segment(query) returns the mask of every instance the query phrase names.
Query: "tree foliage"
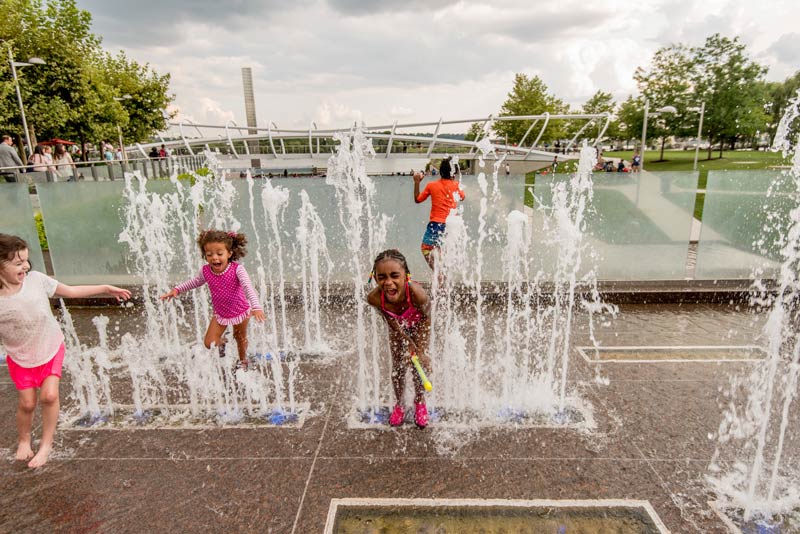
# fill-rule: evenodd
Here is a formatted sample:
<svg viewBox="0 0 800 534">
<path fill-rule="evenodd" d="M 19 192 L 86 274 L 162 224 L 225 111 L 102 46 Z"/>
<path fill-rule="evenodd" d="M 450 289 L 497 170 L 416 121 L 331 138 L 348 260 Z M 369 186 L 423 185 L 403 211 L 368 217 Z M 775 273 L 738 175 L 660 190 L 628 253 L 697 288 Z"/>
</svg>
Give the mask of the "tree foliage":
<svg viewBox="0 0 800 534">
<path fill-rule="evenodd" d="M 745 45 L 739 42 L 738 37 L 732 39 L 716 34 L 707 38 L 703 47 L 693 48 L 694 60 L 694 67 L 691 78 L 696 102 L 705 101 L 706 109 L 703 131 L 709 141 L 709 159 L 711 155 L 711 143 L 719 142 L 721 158 L 723 149 L 723 140 L 730 140 L 732 144 L 740 137 L 753 135 L 757 130 L 766 128 L 768 118 L 765 108 L 768 94 L 762 81 L 767 69 L 749 58 L 745 51 Z"/>
<path fill-rule="evenodd" d="M 501 109 L 500 116 L 538 115 L 547 112 L 554 114 L 566 113 L 569 107 L 561 100 L 550 94 L 546 85 L 538 76 L 529 77 L 519 73 L 515 75 L 514 85 Z M 507 137 L 509 143 L 519 143 L 534 121 L 495 121 L 494 128 L 497 135 Z M 550 124 L 541 141 L 551 141 L 560 137 L 563 132 L 563 126 Z M 526 143 L 531 140 L 526 139 Z"/>
<path fill-rule="evenodd" d="M 584 114 L 599 114 L 608 113 L 612 118 L 615 114 L 616 105 L 612 94 L 599 90 L 582 105 L 581 112 Z M 604 138 L 618 139 L 619 135 L 619 126 L 617 120 L 612 119 L 607 128 L 604 134 Z M 605 123 L 605 119 L 595 119 L 596 128 L 593 130 L 599 135 Z"/>
<path fill-rule="evenodd" d="M 10 47 L 16 61 L 24 61 L 31 57 L 41 57 L 47 64 L 20 69 L 18 73 L 29 129 L 39 138 L 62 137 L 84 142 L 117 137 L 117 125 L 123 128 L 127 141 L 142 141 L 163 127 L 162 112 L 173 97 L 168 94 L 169 75 L 158 75 L 147 65 L 140 65 L 121 54 L 113 56 L 102 50 L 100 38 L 91 32 L 91 14 L 77 7 L 74 0 L 0 0 L 0 12 L 4 13 L 0 25 L 0 37 L 3 41 L 3 53 L 6 58 Z M 6 74 L 7 67 L 0 69 L 3 81 L 0 87 L 0 128 L 19 135 L 23 133 L 12 81 Z M 122 101 L 114 100 L 128 93 L 133 99 Z"/>
<path fill-rule="evenodd" d="M 800 71 L 797 72 L 782 82 L 773 82 L 765 85 L 764 90 L 768 95 L 768 102 L 765 110 L 769 117 L 766 131 L 769 136 L 769 140 L 770 146 L 773 142 L 777 127 L 791 99 L 800 97 L 798 93 L 800 90 Z"/>
<path fill-rule="evenodd" d="M 667 136 L 674 135 L 683 136 L 690 135 L 689 126 L 685 120 L 687 109 L 693 105 L 691 75 L 694 64 L 690 49 L 678 44 L 659 49 L 655 54 L 648 70 L 638 67 L 635 72 L 634 77 L 641 94 L 649 103 L 649 108 L 654 116 L 648 118 L 648 138 L 661 140 L 661 159 L 663 159 L 663 152 Z M 658 113 L 657 110 L 670 105 L 676 109 L 676 113 Z M 639 127 L 643 126 L 644 115 L 642 111 Z"/>
</svg>

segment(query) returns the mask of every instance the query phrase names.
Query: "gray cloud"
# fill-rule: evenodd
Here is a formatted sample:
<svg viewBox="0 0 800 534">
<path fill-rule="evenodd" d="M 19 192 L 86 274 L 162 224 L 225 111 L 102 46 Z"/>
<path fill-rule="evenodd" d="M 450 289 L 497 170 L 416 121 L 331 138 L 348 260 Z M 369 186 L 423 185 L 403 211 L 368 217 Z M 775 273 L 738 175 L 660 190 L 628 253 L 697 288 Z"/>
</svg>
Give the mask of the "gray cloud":
<svg viewBox="0 0 800 534">
<path fill-rule="evenodd" d="M 778 61 L 792 65 L 800 68 L 800 34 L 796 33 L 788 33 L 779 37 L 766 51 L 773 55 Z"/>
<path fill-rule="evenodd" d="M 335 11 L 350 16 L 367 16 L 378 13 L 432 11 L 439 10 L 453 4 L 455 4 L 460 0 L 407 0 L 403 1 L 391 0 L 372 0 L 365 2 L 362 0 L 327 0 L 327 4 Z"/>
<path fill-rule="evenodd" d="M 106 49 L 125 48 L 130 58 L 149 63 L 160 73 L 170 72 L 177 106 L 199 121 L 233 114 L 240 122 L 243 115 L 240 67 L 252 66 L 260 119 L 272 118 L 282 125 L 321 120 L 320 113 L 334 121 L 361 113 L 367 122 L 391 123 L 393 117 L 406 116 L 410 120 L 426 120 L 443 115 L 480 116 L 498 111 L 517 72 L 539 75 L 557 97 L 578 106 L 599 88 L 623 99 L 635 89 L 631 76 L 636 66 L 645 66 L 657 48 L 677 42 L 698 46 L 709 34 L 741 35 L 752 56 L 768 58 L 772 65 L 795 61 L 799 15 L 785 0 L 762 0 L 763 6 L 751 7 L 747 0 L 723 0 L 724 6 L 710 6 L 691 0 L 650 0 L 632 5 L 621 0 L 597 0 L 588 6 L 581 0 L 531 4 L 530 0 L 493 0 L 492 4 L 470 0 L 427 0 L 360 2 L 353 0 L 304 0 L 288 3 L 271 0 L 243 0 L 233 3 L 144 1 L 133 4 L 78 0 L 79 7 L 93 13 L 93 31 L 103 37 Z"/>
<path fill-rule="evenodd" d="M 225 28 L 248 28 L 268 21 L 275 12 L 286 9 L 286 3 L 278 0 L 236 0 L 223 2 L 207 0 L 192 0 L 192 2 L 180 2 L 149 0 L 138 0 L 134 2 L 111 2 L 100 0 L 77 0 L 78 8 L 91 12 L 95 28 L 100 30 L 105 42 L 125 47 L 139 45 L 146 43 L 156 46 L 169 46 L 180 42 L 187 28 L 196 25 L 208 25 Z M 291 9 L 301 8 L 309 4 L 311 0 L 292 1 Z"/>
</svg>

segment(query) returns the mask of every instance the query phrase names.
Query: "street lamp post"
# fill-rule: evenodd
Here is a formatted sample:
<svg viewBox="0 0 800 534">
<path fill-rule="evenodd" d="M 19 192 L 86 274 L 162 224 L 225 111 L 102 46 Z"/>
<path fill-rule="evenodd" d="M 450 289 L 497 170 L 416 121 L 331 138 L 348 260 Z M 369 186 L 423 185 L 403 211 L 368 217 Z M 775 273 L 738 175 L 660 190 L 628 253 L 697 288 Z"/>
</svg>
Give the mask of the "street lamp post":
<svg viewBox="0 0 800 534">
<path fill-rule="evenodd" d="M 645 99 L 645 104 L 642 134 L 641 151 L 640 157 L 641 156 L 640 170 L 644 170 L 647 125 L 649 116 L 657 116 L 663 113 L 676 113 L 677 109 L 673 106 L 668 105 L 660 108 L 651 114 L 649 111 L 649 99 Z"/>
<path fill-rule="evenodd" d="M 20 111 L 23 128 L 27 146 L 27 152 L 29 156 L 33 149 L 27 124 L 21 93 L 19 82 L 16 71 L 16 67 L 22 67 L 34 65 L 41 65 L 46 64 L 45 61 L 37 57 L 32 57 L 26 62 L 18 62 L 14 61 L 13 54 L 10 46 L 9 45 L 8 50 L 9 61 L 15 86 L 18 103 Z"/>
<path fill-rule="evenodd" d="M 699 120 L 698 131 L 694 159 L 693 167 L 693 171 L 697 171 L 699 150 L 700 141 L 702 133 L 702 129 L 704 114 L 705 106 L 705 102 L 702 102 L 700 108 L 693 108 L 689 110 L 694 111 L 699 111 L 700 115 Z"/>
<path fill-rule="evenodd" d="M 120 146 L 123 156 L 123 161 L 127 161 L 127 156 L 126 152 L 121 128 L 119 124 L 117 124 L 118 135 L 119 139 Z M 114 100 L 119 102 L 132 99 L 132 96 L 129 94 L 125 94 L 120 97 L 114 97 Z"/>
</svg>

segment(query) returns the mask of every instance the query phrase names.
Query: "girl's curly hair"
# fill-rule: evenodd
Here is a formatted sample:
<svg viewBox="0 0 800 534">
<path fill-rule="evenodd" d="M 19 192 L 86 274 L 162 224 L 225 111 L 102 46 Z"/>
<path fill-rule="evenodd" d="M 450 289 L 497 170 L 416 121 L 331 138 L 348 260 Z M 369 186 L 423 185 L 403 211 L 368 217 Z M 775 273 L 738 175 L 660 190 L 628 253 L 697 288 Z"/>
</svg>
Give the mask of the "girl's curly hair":
<svg viewBox="0 0 800 534">
<path fill-rule="evenodd" d="M 202 232 L 197 239 L 197 243 L 203 255 L 205 254 L 205 245 L 209 243 L 223 243 L 232 254 L 230 260 L 235 261 L 245 256 L 247 252 L 246 248 L 247 242 L 247 238 L 243 233 L 229 232 L 213 229 L 209 229 Z"/>
</svg>

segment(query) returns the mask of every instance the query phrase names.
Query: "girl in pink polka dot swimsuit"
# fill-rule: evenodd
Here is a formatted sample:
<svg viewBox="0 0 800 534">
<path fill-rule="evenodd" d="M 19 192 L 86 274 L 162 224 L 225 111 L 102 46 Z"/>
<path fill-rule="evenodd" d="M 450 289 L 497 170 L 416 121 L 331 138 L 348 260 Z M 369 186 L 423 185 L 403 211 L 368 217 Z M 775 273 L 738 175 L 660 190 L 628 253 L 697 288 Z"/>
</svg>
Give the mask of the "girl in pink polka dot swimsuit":
<svg viewBox="0 0 800 534">
<path fill-rule="evenodd" d="M 239 363 L 242 369 L 247 369 L 247 326 L 251 315 L 261 322 L 265 321 L 265 315 L 244 266 L 235 261 L 245 256 L 247 240 L 244 234 L 214 230 L 205 230 L 199 237 L 197 242 L 208 264 L 202 267 L 198 276 L 178 285 L 168 293 L 161 296 L 161 300 L 174 298 L 179 294 L 206 284 L 209 286 L 214 314 L 208 327 L 204 341 L 206 348 L 210 348 L 214 345 L 220 348 L 220 356 L 224 356 L 224 345 L 223 334 L 229 325 L 233 325 L 233 336 L 237 343 Z"/>
</svg>

